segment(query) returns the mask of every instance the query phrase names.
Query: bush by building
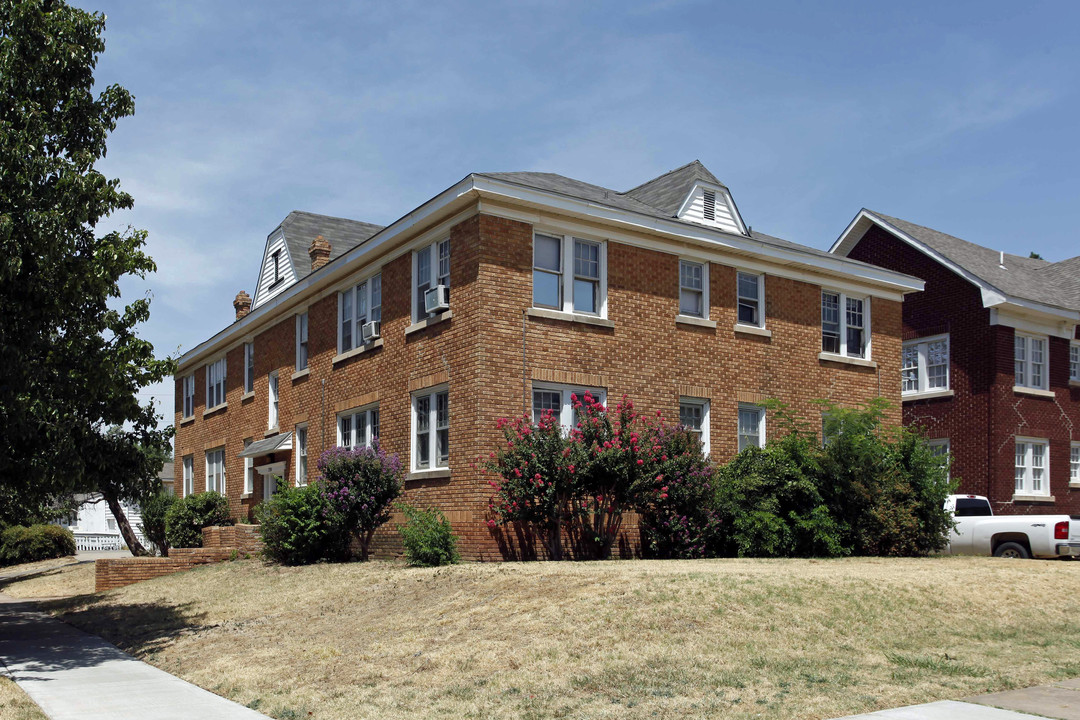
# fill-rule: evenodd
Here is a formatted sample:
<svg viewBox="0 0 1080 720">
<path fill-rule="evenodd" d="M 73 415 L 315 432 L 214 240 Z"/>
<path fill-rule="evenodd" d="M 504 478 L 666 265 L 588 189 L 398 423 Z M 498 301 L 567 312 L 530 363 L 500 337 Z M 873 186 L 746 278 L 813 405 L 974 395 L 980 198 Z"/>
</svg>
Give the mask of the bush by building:
<svg viewBox="0 0 1080 720">
<path fill-rule="evenodd" d="M 320 456 L 318 466 L 322 477 L 318 484 L 327 504 L 326 515 L 331 524 L 356 541 L 360 549 L 362 562 L 368 559 L 370 542 L 376 530 L 390 519 L 391 504 L 401 495 L 404 477 L 404 467 L 397 453 L 386 453 L 375 438 L 370 447 L 351 450 L 339 447 L 329 449 Z"/>
<path fill-rule="evenodd" d="M 149 541 L 154 544 L 163 556 L 168 556 L 169 543 L 166 532 L 166 521 L 167 513 L 175 503 L 180 502 L 174 494 L 163 492 L 158 492 L 141 502 L 141 524 L 142 532 Z"/>
<path fill-rule="evenodd" d="M 264 555 L 269 559 L 285 565 L 299 565 L 315 563 L 320 560 L 341 560 L 347 558 L 349 550 L 349 536 L 344 530 L 333 523 L 330 505 L 318 483 L 299 487 L 281 486 L 271 499 L 259 504 L 255 510 L 256 519 L 260 524 L 260 532 L 264 545 Z"/>
<path fill-rule="evenodd" d="M 406 517 L 407 522 L 399 527 L 406 559 L 410 565 L 432 567 L 453 564 L 461 560 L 455 544 L 457 540 L 445 515 L 438 509 L 425 509 L 402 503 L 399 507 Z"/>
<path fill-rule="evenodd" d="M 222 495 L 214 491 L 207 491 L 186 496 L 171 505 L 165 515 L 165 532 L 167 545 L 174 548 L 193 548 L 202 547 L 202 531 L 204 527 L 229 525 L 233 524 L 227 499 Z"/>
</svg>

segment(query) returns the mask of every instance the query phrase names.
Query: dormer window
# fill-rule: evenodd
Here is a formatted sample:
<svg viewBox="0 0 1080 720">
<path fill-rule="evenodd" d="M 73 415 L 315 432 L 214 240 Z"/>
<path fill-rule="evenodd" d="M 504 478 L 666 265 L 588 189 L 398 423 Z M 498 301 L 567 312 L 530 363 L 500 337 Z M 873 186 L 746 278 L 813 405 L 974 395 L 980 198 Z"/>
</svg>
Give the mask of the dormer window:
<svg viewBox="0 0 1080 720">
<path fill-rule="evenodd" d="M 716 201 L 715 192 L 710 190 L 705 190 L 703 194 L 703 215 L 705 220 L 715 222 L 715 211 Z"/>
</svg>

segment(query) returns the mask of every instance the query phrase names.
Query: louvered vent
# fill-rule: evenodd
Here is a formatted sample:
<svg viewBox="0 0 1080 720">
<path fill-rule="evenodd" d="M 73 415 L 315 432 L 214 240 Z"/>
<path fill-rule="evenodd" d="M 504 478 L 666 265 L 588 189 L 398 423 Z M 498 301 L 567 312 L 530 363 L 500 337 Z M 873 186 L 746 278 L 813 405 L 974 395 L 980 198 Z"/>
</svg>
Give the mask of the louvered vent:
<svg viewBox="0 0 1080 720">
<path fill-rule="evenodd" d="M 711 221 L 715 221 L 715 191 L 704 190 L 704 208 L 703 212 L 705 220 Z"/>
</svg>

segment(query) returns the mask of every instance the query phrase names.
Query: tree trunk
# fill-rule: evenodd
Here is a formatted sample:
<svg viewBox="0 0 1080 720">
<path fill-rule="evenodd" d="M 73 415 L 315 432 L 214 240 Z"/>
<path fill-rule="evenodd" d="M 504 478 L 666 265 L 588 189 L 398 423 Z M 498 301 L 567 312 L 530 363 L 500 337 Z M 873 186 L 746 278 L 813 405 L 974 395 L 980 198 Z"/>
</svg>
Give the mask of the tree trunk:
<svg viewBox="0 0 1080 720">
<path fill-rule="evenodd" d="M 104 494 L 104 496 L 109 508 L 117 522 L 118 527 L 124 540 L 132 554 L 137 557 L 150 556 L 150 552 L 144 548 L 137 538 L 117 498 L 110 494 Z"/>
</svg>

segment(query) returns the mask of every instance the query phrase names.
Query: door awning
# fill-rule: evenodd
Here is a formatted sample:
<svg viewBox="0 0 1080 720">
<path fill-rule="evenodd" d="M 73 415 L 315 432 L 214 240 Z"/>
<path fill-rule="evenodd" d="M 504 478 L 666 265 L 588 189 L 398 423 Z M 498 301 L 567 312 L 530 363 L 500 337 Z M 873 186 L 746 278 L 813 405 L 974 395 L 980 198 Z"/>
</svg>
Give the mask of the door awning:
<svg viewBox="0 0 1080 720">
<path fill-rule="evenodd" d="M 242 458 L 263 456 L 277 451 L 292 450 L 292 432 L 288 432 L 269 437 L 265 439 L 253 442 L 241 452 L 237 455 Z"/>
</svg>

